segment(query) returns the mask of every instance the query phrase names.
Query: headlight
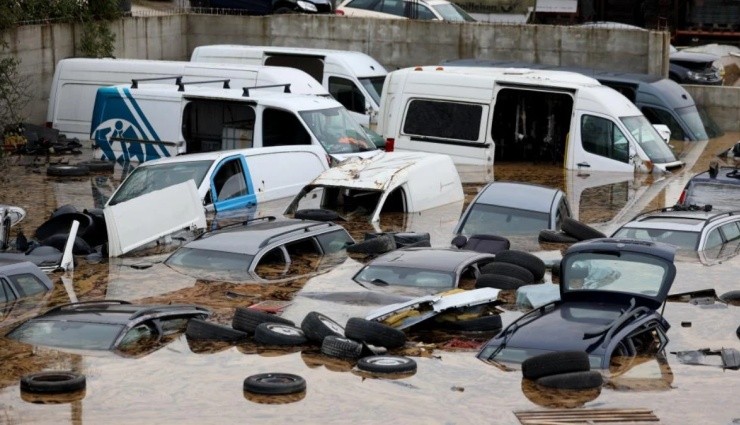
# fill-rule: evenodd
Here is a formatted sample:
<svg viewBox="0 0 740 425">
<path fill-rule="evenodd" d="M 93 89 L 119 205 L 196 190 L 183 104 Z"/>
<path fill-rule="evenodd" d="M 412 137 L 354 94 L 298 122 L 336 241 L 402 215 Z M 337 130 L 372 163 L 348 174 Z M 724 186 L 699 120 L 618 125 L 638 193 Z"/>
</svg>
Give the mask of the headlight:
<svg viewBox="0 0 740 425">
<path fill-rule="evenodd" d="M 307 1 L 299 0 L 297 0 L 297 4 L 301 9 L 312 12 L 316 12 L 318 11 L 316 7 L 313 3 Z"/>
<path fill-rule="evenodd" d="M 700 74 L 692 71 L 687 71 L 687 78 L 691 79 L 692 80 L 700 80 L 701 78 Z"/>
</svg>

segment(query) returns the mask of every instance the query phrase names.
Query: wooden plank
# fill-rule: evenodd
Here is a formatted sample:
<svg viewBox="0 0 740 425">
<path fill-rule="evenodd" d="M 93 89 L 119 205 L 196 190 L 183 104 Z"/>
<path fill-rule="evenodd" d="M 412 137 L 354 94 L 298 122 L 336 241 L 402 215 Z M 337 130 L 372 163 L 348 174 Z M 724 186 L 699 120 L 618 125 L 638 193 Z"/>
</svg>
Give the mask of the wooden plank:
<svg viewBox="0 0 740 425">
<path fill-rule="evenodd" d="M 658 422 L 659 420 L 650 409 L 579 409 L 577 410 L 550 410 L 513 412 L 522 425 L 533 425 L 537 424 L 544 425 L 587 424 L 602 424 L 632 422 Z"/>
</svg>

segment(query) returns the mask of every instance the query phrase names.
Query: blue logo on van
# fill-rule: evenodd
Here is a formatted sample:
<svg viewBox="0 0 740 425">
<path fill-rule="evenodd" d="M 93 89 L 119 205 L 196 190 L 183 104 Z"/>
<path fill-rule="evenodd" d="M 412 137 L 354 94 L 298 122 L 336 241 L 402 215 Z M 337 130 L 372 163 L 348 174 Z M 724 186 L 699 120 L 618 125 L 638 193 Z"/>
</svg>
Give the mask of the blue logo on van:
<svg viewBox="0 0 740 425">
<path fill-rule="evenodd" d="M 150 160 L 171 156 L 165 145 L 161 141 L 128 88 L 107 87 L 98 89 L 93 114 L 91 137 L 102 151 L 101 159 L 113 160 L 126 162 L 131 161 L 144 162 Z M 150 143 L 142 143 L 138 141 L 146 141 Z"/>
</svg>

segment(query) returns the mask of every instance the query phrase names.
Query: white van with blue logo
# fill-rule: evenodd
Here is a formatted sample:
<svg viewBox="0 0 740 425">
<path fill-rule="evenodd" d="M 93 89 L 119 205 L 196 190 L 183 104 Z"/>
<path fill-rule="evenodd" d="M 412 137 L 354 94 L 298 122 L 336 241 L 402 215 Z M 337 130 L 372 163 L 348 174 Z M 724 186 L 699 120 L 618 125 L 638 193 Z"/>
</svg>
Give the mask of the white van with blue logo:
<svg viewBox="0 0 740 425">
<path fill-rule="evenodd" d="M 286 93 L 290 85 L 286 84 L 230 89 L 208 87 L 199 85 L 176 84 L 173 79 L 172 84 L 157 84 L 121 85 L 98 89 L 92 116 L 91 136 L 98 151 L 97 158 L 127 162 L 142 162 L 189 153 L 197 153 L 232 149 L 294 145 L 314 145 L 322 147 L 328 156 L 340 161 L 350 156 L 373 156 L 378 150 L 364 130 L 337 101 L 324 97 Z"/>
</svg>

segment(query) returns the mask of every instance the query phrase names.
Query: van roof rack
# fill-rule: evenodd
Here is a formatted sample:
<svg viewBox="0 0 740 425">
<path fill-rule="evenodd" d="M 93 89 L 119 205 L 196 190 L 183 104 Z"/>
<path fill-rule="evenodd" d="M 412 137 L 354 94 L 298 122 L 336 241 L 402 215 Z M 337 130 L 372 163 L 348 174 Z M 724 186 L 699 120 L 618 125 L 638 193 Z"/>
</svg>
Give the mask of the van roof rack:
<svg viewBox="0 0 740 425">
<path fill-rule="evenodd" d="M 179 75 L 177 76 L 157 77 L 132 79 L 131 89 L 138 89 L 138 83 L 144 81 L 159 81 L 164 80 L 175 79 L 175 84 L 181 84 L 183 76 Z"/>
<path fill-rule="evenodd" d="M 201 84 L 221 82 L 223 83 L 223 89 L 229 89 L 230 87 L 229 82 L 230 84 L 230 79 L 216 79 L 214 80 L 209 80 L 195 81 L 183 82 L 181 81 L 177 82 L 179 92 L 184 92 L 184 86 L 190 84 Z"/>
<path fill-rule="evenodd" d="M 290 86 L 292 85 L 289 83 L 285 84 L 281 84 L 267 85 L 248 87 L 243 87 L 243 97 L 249 97 L 249 90 L 252 89 L 273 88 L 276 87 L 284 87 L 284 93 L 291 93 Z"/>
</svg>

